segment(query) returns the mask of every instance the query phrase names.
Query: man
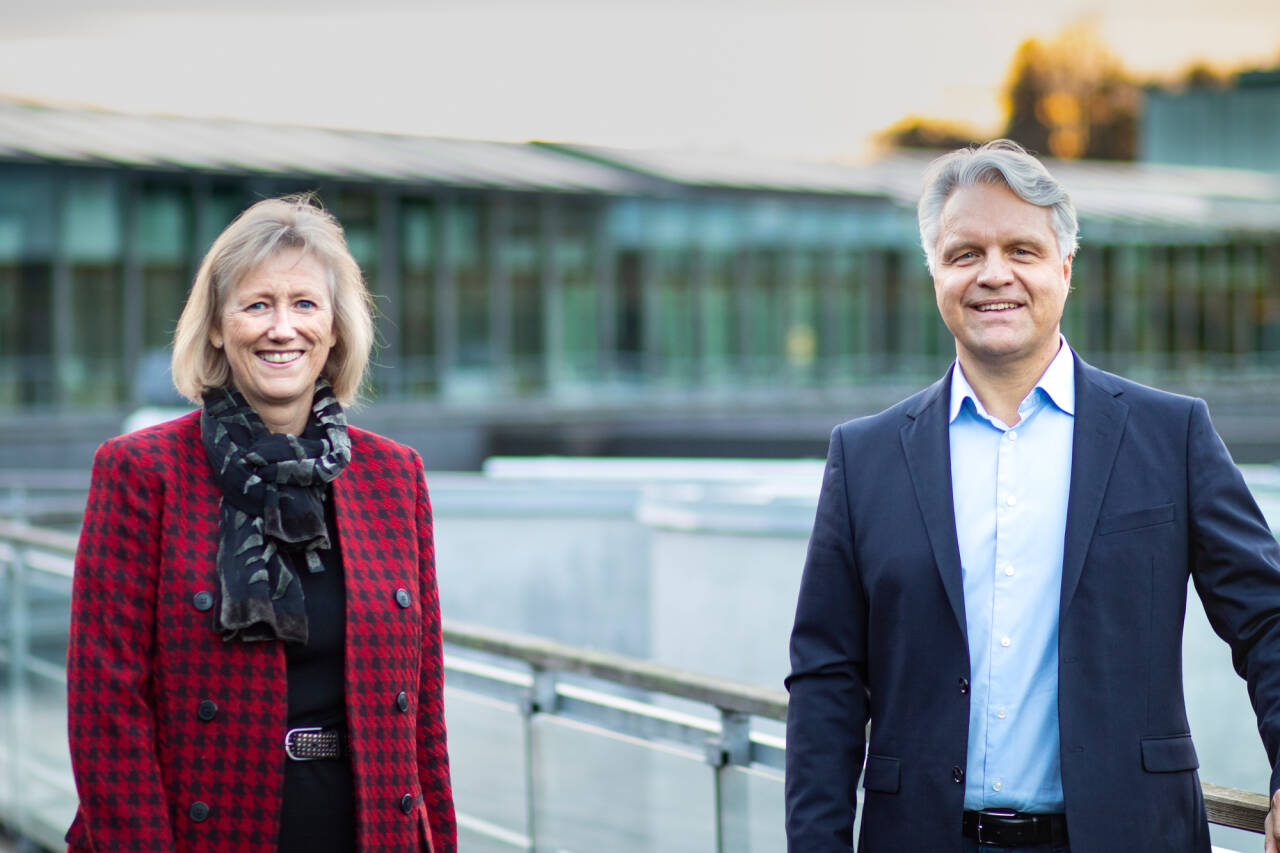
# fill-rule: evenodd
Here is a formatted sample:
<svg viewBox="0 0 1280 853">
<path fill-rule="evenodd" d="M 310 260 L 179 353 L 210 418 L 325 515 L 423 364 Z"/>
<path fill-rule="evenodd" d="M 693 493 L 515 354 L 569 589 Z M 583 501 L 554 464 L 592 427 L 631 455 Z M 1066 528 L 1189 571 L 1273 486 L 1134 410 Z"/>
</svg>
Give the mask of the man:
<svg viewBox="0 0 1280 853">
<path fill-rule="evenodd" d="M 1182 695 L 1181 640 L 1189 576 L 1248 686 L 1272 767 L 1271 792 L 1280 779 L 1280 551 L 1200 401 L 1154 390 L 1092 368 L 1072 352 L 1058 328 L 1070 285 L 1077 224 L 1069 196 L 1040 163 L 1015 144 L 1003 140 L 943 156 L 930 167 L 919 209 L 920 230 L 941 316 L 956 340 L 957 362 L 938 383 L 884 412 L 844 424 L 834 431 L 792 633 L 786 793 L 789 849 L 795 853 L 850 851 L 858 776 L 866 788 L 859 846 L 862 853 L 1025 850 L 1091 853 L 1210 850 L 1207 822 Z"/>
</svg>

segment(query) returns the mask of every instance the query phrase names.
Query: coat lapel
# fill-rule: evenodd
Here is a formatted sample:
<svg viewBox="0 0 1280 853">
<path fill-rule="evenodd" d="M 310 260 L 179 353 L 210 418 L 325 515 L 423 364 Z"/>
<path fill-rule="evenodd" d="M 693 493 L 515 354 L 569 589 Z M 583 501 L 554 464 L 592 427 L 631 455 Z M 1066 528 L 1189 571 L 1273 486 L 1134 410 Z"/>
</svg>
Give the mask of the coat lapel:
<svg viewBox="0 0 1280 853">
<path fill-rule="evenodd" d="M 1065 613 L 1077 587 L 1123 433 L 1129 406 L 1119 398 L 1120 390 L 1107 381 L 1106 374 L 1088 365 L 1076 355 L 1075 363 L 1076 413 L 1073 431 L 1072 462 L 1064 547 L 1060 614 Z"/>
<path fill-rule="evenodd" d="M 907 412 L 908 421 L 900 429 L 901 440 L 910 475 L 942 584 L 961 631 L 967 637 L 963 585 L 951 485 L 948 416 L 951 372 L 921 394 Z"/>
</svg>

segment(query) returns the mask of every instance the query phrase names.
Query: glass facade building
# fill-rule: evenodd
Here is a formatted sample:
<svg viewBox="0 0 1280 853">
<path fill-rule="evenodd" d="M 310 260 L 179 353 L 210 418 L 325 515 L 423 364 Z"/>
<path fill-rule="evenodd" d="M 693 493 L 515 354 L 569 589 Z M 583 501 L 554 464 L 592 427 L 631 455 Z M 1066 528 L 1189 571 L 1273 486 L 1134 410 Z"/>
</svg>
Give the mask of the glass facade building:
<svg viewBox="0 0 1280 853">
<path fill-rule="evenodd" d="M 781 400 L 816 388 L 917 383 L 936 376 L 952 356 L 951 339 L 938 319 L 916 232 L 914 202 L 925 160 L 908 157 L 868 166 L 787 167 L 781 164 L 543 145 L 500 145 L 180 119 L 129 117 L 0 103 L 0 411 L 124 408 L 173 398 L 164 372 L 173 327 L 200 259 L 217 232 L 257 197 L 313 189 L 342 222 L 379 307 L 379 347 L 370 398 L 379 401 L 433 401 L 466 407 L 538 398 L 604 405 L 681 394 Z M 1067 338 L 1094 363 L 1176 387 L 1211 377 L 1270 379 L 1280 370 L 1280 176 L 1169 166 L 1064 163 L 1051 166 L 1077 198 L 1084 233 L 1065 321 Z"/>
</svg>

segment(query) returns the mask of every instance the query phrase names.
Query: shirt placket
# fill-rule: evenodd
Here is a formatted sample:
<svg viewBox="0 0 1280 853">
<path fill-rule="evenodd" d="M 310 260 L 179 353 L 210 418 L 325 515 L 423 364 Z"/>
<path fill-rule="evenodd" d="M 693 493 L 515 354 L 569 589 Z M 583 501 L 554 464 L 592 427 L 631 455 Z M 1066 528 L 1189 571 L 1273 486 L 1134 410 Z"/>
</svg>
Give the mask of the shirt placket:
<svg viewBox="0 0 1280 853">
<path fill-rule="evenodd" d="M 996 454 L 996 510 L 995 541 L 992 588 L 991 675 L 987 709 L 987 754 L 989 758 L 984 788 L 984 798 L 998 797 L 1012 781 L 1005 772 L 1008 768 L 991 757 L 1007 755 L 1008 727 L 1016 706 L 1016 697 L 1008 694 L 1009 673 L 1019 640 L 1014 629 L 1016 617 L 1011 604 L 1019 570 L 1013 552 L 1016 545 L 1018 526 L 1026 511 L 1025 501 L 1033 496 L 1021 494 L 1018 473 L 1019 426 L 1024 428 L 1036 409 L 1034 393 L 1018 407 L 1020 419 L 1017 426 L 1002 431 Z"/>
</svg>

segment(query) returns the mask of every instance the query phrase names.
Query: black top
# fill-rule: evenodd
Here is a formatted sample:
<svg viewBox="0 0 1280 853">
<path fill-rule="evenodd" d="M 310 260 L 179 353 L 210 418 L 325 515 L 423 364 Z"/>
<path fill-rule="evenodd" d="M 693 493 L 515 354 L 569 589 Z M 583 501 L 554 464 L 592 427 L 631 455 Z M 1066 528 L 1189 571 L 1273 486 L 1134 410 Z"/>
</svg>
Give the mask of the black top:
<svg viewBox="0 0 1280 853">
<path fill-rule="evenodd" d="M 286 643 L 288 690 L 288 727 L 318 726 L 346 731 L 345 675 L 345 584 L 330 489 L 326 494 L 325 516 L 332 548 L 319 552 L 324 571 L 309 573 L 305 559 L 295 556 L 290 565 L 301 580 L 308 624 L 308 643 Z M 340 759 L 304 761 L 286 760 L 278 851 L 282 853 L 353 853 L 356 848 L 353 780 L 349 757 Z"/>
</svg>

